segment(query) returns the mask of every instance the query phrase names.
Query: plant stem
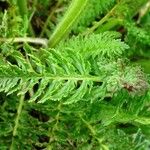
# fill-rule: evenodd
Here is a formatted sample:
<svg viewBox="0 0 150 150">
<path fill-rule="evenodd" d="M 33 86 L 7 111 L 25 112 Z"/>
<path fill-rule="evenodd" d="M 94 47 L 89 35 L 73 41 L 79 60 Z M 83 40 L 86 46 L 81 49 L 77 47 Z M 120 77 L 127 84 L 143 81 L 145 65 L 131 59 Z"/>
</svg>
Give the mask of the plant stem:
<svg viewBox="0 0 150 150">
<path fill-rule="evenodd" d="M 139 12 L 139 17 L 137 21 L 137 23 L 140 23 L 141 19 L 148 11 L 149 9 L 150 11 L 150 0 L 145 4 L 146 5 L 142 7 Z"/>
<path fill-rule="evenodd" d="M 17 111 L 17 116 L 15 120 L 15 123 L 13 131 L 13 135 L 12 142 L 10 148 L 10 150 L 14 150 L 13 146 L 14 144 L 14 138 L 17 134 L 17 130 L 19 125 L 19 121 L 22 109 L 24 102 L 24 96 L 23 94 L 20 98 L 19 105 Z"/>
<path fill-rule="evenodd" d="M 44 38 L 39 38 L 25 37 L 18 37 L 16 38 L 0 38 L 0 43 L 3 42 L 10 42 L 15 43 L 24 42 L 31 43 L 40 44 L 46 47 L 47 47 L 48 40 Z"/>
<path fill-rule="evenodd" d="M 109 149 L 106 145 L 102 144 L 103 140 L 102 137 L 100 140 L 100 138 L 96 136 L 96 132 L 92 126 L 91 126 L 80 114 L 79 117 L 83 122 L 89 130 L 91 133 L 91 134 L 93 137 L 94 138 L 99 142 L 99 146 L 100 144 L 102 148 L 104 150 L 109 150 Z"/>
<path fill-rule="evenodd" d="M 95 33 L 99 33 L 102 32 L 107 31 L 119 25 L 122 25 L 123 21 L 122 19 L 116 18 L 110 18 L 107 22 L 107 23 L 102 26 L 99 27 L 95 32 Z"/>
<path fill-rule="evenodd" d="M 107 21 L 114 11 L 118 5 L 117 3 L 103 18 L 99 21 L 95 23 L 94 24 L 92 27 L 87 30 L 88 31 L 83 32 L 83 35 L 86 35 L 92 33 L 94 30 L 95 32 L 95 28 L 96 29 L 105 22 Z"/>
<path fill-rule="evenodd" d="M 35 32 L 32 26 L 32 25 L 31 21 L 36 11 L 36 8 L 37 0 L 34 0 L 33 3 L 32 7 L 32 11 L 31 15 L 30 15 L 28 20 L 29 32 L 31 35 L 31 36 L 35 37 Z"/>
<path fill-rule="evenodd" d="M 58 112 L 57 113 L 55 119 L 56 122 L 53 127 L 51 131 L 51 128 L 48 129 L 49 134 L 50 134 L 49 138 L 49 142 L 47 148 L 47 150 L 52 150 L 53 148 L 52 144 L 51 146 L 52 141 L 56 138 L 54 137 L 55 133 L 54 133 L 57 129 L 58 131 L 58 125 L 60 117 L 61 109 L 61 107 L 62 103 L 60 102 L 57 107 Z M 50 138 L 53 136 L 53 139 Z"/>
<path fill-rule="evenodd" d="M 62 21 L 59 23 L 54 32 L 49 40 L 48 46 L 53 47 L 57 44 L 58 44 L 61 39 L 68 33 L 73 25 L 77 20 L 77 19 L 80 15 L 84 9 L 88 1 L 89 0 L 72 0 L 72 1 Z"/>
<path fill-rule="evenodd" d="M 28 14 L 27 1 L 28 0 L 17 0 L 17 2 L 19 9 L 20 14 L 22 17 L 22 18 L 26 17 L 24 16 Z"/>
<path fill-rule="evenodd" d="M 24 29 L 24 36 L 26 36 L 26 33 L 28 29 L 29 25 L 28 14 L 27 1 L 28 0 L 17 0 L 17 6 L 18 4 L 20 14 L 23 20 L 24 25 L 23 23 Z"/>
<path fill-rule="evenodd" d="M 99 82 L 101 81 L 101 78 L 98 76 L 88 76 L 84 75 L 82 76 L 78 75 L 72 76 L 68 76 L 66 75 L 62 76 L 50 74 L 48 74 L 45 76 L 43 76 L 43 74 L 40 76 L 36 75 L 38 76 L 34 76 L 32 77 L 36 79 L 40 79 L 44 77 L 45 79 L 52 80 L 61 80 L 59 81 L 63 80 L 67 80 L 80 81 L 78 80 L 87 81 L 85 80 Z M 6 78 L 10 79 L 14 77 L 10 76 L 1 76 L 0 74 L 0 78 L 2 79 L 5 78 L 6 80 Z M 20 78 L 18 79 L 22 78 L 26 78 L 28 76 L 26 75 L 24 76 L 15 76 L 15 78 Z M 29 76 L 31 77 L 30 74 Z"/>
<path fill-rule="evenodd" d="M 42 37 L 47 28 L 49 22 L 51 18 L 55 12 L 58 7 L 59 7 L 62 2 L 62 0 L 59 0 L 56 5 L 52 10 L 49 15 L 44 25 L 40 34 L 40 37 Z"/>
</svg>

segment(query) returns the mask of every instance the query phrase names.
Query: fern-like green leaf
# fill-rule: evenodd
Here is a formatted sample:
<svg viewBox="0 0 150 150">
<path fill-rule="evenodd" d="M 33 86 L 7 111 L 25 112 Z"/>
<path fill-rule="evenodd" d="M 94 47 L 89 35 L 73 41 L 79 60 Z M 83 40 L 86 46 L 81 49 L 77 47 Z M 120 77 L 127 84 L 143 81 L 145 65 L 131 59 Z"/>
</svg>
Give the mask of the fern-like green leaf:
<svg viewBox="0 0 150 150">
<path fill-rule="evenodd" d="M 23 56 L 21 52 L 15 50 L 12 52 L 5 58 L 1 61 L 0 74 L 1 83 L 0 84 L 0 91 L 9 94 L 16 92 L 20 95 L 24 95 L 32 89 L 34 90 L 33 94 L 30 98 L 30 102 L 35 101 L 42 103 L 46 101 L 46 100 L 61 101 L 65 104 L 68 104 L 80 101 L 81 100 L 85 100 L 87 96 L 90 101 L 92 100 L 91 95 L 96 92 L 101 93 L 100 91 L 106 88 L 106 93 L 100 94 L 97 95 L 96 98 L 105 97 L 107 92 L 113 94 L 125 87 L 124 84 L 128 84 L 128 86 L 133 86 L 136 91 L 144 86 L 144 92 L 147 89 L 146 82 L 143 75 L 139 72 L 140 77 L 136 75 L 137 71 L 130 68 L 126 67 L 122 69 L 121 60 L 119 63 L 118 59 L 124 52 L 128 47 L 127 45 L 122 42 L 118 39 L 116 39 L 119 35 L 115 33 L 107 32 L 106 33 L 88 36 L 86 37 L 78 37 L 70 40 L 65 43 L 61 43 L 56 49 L 40 49 L 39 54 L 33 52 L 25 54 L 28 56 Z M 103 89 L 101 86 L 97 86 L 95 91 L 95 82 L 99 82 L 103 83 Z M 7 62 L 7 57 L 12 60 L 12 62 L 8 61 Z M 141 85 L 137 86 L 140 81 Z M 131 74 L 132 69 L 133 71 Z"/>
</svg>

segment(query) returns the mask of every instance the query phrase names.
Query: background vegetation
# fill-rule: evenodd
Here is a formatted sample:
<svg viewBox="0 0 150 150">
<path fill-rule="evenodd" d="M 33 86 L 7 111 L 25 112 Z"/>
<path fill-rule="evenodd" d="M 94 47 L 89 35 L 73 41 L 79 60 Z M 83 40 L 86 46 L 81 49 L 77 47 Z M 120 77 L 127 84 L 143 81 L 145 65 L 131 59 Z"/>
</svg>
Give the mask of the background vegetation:
<svg viewBox="0 0 150 150">
<path fill-rule="evenodd" d="M 150 91 L 149 87 L 150 77 L 150 0 L 47 0 L 0 0 L 0 150 L 68 150 L 146 150 L 150 149 Z"/>
</svg>

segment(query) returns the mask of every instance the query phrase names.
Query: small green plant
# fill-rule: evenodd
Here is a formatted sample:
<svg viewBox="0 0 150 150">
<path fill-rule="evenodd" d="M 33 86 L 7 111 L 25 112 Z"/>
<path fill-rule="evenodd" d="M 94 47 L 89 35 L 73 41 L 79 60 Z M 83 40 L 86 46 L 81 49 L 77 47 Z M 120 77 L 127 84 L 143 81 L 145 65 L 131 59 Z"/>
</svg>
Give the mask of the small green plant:
<svg viewBox="0 0 150 150">
<path fill-rule="evenodd" d="M 0 94 L 1 98 L 0 103 L 0 150 L 65 150 L 148 150 L 150 147 L 150 91 L 149 87 L 150 77 L 150 33 L 148 29 L 150 28 L 150 1 L 146 0 L 89 0 L 59 0 L 55 1 L 49 0 L 44 1 L 40 0 L 33 0 L 29 1 L 23 0 L 5 0 L 0 2 L 0 18 L 1 22 L 0 29 Z"/>
</svg>

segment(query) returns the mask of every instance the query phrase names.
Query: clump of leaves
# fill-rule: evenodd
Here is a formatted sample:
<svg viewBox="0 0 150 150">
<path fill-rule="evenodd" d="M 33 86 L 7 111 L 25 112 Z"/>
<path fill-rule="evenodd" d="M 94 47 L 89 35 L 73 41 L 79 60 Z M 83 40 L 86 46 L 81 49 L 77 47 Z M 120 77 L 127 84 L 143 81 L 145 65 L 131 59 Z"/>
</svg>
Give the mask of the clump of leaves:
<svg viewBox="0 0 150 150">
<path fill-rule="evenodd" d="M 128 149 L 135 150 L 145 150 L 149 149 L 150 143 L 150 120 L 149 113 L 150 97 L 149 82 L 150 80 L 147 68 L 143 64 L 144 70 L 140 65 L 140 57 L 149 58 L 146 54 L 149 53 L 149 41 L 150 33 L 145 31 L 148 27 L 149 10 L 147 8 L 149 1 L 143 0 L 141 1 L 137 0 L 134 2 L 130 0 L 110 1 L 103 1 L 99 2 L 95 0 L 90 1 L 86 0 L 75 0 L 70 3 L 67 1 L 53 1 L 47 0 L 43 3 L 41 0 L 27 2 L 23 0 L 8 1 L 0 2 L 9 5 L 0 12 L 1 23 L 0 28 L 0 93 L 1 97 L 0 104 L 0 149 L 8 149 L 12 150 L 21 149 L 57 149 L 78 149 L 88 149 L 93 150 L 97 149 L 108 150 Z M 34 18 L 39 19 L 39 24 L 42 29 L 38 30 L 33 21 Z M 45 22 L 39 15 L 46 17 L 50 9 L 52 12 Z M 55 28 L 50 28 L 51 24 L 58 21 L 61 20 Z M 63 18 L 61 12 L 70 4 Z M 143 16 L 137 17 L 141 10 L 145 10 Z M 45 7 L 45 12 L 38 10 L 39 7 Z M 136 57 L 136 64 L 132 59 Z M 35 39 L 35 35 L 41 35 Z M 55 12 L 59 13 L 56 16 Z"/>
</svg>

